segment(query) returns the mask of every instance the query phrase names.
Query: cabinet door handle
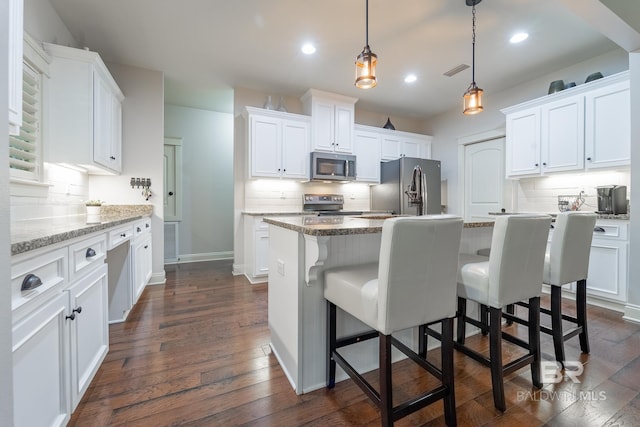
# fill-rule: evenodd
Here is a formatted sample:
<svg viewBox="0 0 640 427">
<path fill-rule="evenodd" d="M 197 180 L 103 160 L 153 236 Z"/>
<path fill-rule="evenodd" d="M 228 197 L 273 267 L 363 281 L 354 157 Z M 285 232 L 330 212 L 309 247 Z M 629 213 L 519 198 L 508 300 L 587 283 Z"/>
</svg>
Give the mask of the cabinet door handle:
<svg viewBox="0 0 640 427">
<path fill-rule="evenodd" d="M 125 238 L 126 237 L 126 233 L 122 233 L 121 232 L 120 237 Z"/>
<path fill-rule="evenodd" d="M 148 247 L 148 245 L 146 245 L 145 244 L 144 249 L 147 249 Z"/>
<path fill-rule="evenodd" d="M 535 166 L 537 167 L 540 165 L 537 163 L 535 163 Z"/>
<path fill-rule="evenodd" d="M 72 312 L 70 315 L 66 316 L 65 315 L 65 319 L 75 320 L 76 314 Z"/>
<path fill-rule="evenodd" d="M 545 166 L 547 165 L 546 162 L 543 162 L 542 165 Z"/>
<path fill-rule="evenodd" d="M 140 227 L 136 227 L 136 231 L 139 232 L 143 231 L 142 230 Z"/>
<path fill-rule="evenodd" d="M 117 159 L 113 156 L 110 156 L 111 161 L 112 160 L 116 160 Z"/>
<path fill-rule="evenodd" d="M 83 307 L 79 306 L 71 311 L 73 312 L 71 313 L 76 313 L 80 314 L 82 312 L 82 308 Z"/>
<path fill-rule="evenodd" d="M 145 228 L 149 228 L 151 226 L 147 223 L 145 223 Z"/>
<path fill-rule="evenodd" d="M 96 256 L 96 253 L 94 249 L 90 248 L 89 247 L 86 251 L 85 258 L 91 258 Z"/>
<path fill-rule="evenodd" d="M 173 196 L 175 194 L 171 191 L 169 191 L 168 195 L 171 196 Z"/>
<path fill-rule="evenodd" d="M 593 159 L 591 157 L 587 157 L 586 160 L 590 161 Z"/>
<path fill-rule="evenodd" d="M 605 229 L 601 227 L 595 227 L 594 230 L 594 232 L 600 232 L 604 233 L 605 231 Z"/>
<path fill-rule="evenodd" d="M 42 282 L 40 278 L 34 274 L 27 274 L 23 280 L 22 283 L 21 287 L 21 291 L 26 291 L 34 289 L 42 285 Z"/>
</svg>

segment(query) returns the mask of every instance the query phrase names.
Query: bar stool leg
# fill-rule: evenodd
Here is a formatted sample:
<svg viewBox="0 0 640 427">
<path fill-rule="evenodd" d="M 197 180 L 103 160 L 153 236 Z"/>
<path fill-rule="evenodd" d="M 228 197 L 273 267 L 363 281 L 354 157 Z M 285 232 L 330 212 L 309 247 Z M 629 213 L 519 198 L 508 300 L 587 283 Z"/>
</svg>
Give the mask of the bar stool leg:
<svg viewBox="0 0 640 427">
<path fill-rule="evenodd" d="M 485 336 L 488 334 L 489 328 L 488 329 L 489 321 L 489 309 L 487 305 L 481 304 L 480 307 L 480 322 L 482 323 L 483 327 L 481 330 L 482 335 Z"/>
<path fill-rule="evenodd" d="M 530 299 L 529 300 L 529 319 L 528 334 L 530 353 L 534 355 L 533 362 L 531 363 L 532 383 L 537 388 L 542 388 L 541 377 L 541 371 L 540 362 L 541 358 L 540 345 L 540 297 L 535 297 Z"/>
<path fill-rule="evenodd" d="M 490 351 L 491 371 L 494 406 L 503 413 L 506 409 L 504 390 L 504 378 L 502 358 L 502 332 L 501 328 L 502 314 L 502 308 L 489 307 L 490 317 Z"/>
<path fill-rule="evenodd" d="M 457 423 L 455 408 L 455 396 L 453 366 L 453 318 L 442 320 L 442 329 L 441 354 L 442 364 L 441 368 L 442 372 L 442 380 L 443 386 L 448 387 L 449 393 L 444 399 L 444 412 L 446 426 L 455 427 Z"/>
<path fill-rule="evenodd" d="M 428 340 L 428 336 L 426 332 L 427 326 L 428 325 L 420 325 L 418 334 L 419 336 L 418 351 L 419 349 L 418 353 L 421 357 L 426 358 L 427 352 Z"/>
<path fill-rule="evenodd" d="M 466 299 L 458 296 L 457 320 L 457 342 L 460 344 L 464 344 L 465 340 L 466 318 Z"/>
<path fill-rule="evenodd" d="M 506 313 L 513 315 L 515 314 L 515 304 L 510 304 L 506 306 Z M 511 325 L 513 324 L 513 321 L 509 319 L 507 319 L 506 324 L 510 326 Z"/>
<path fill-rule="evenodd" d="M 577 326 L 582 328 L 582 332 L 579 334 L 580 348 L 583 353 L 590 353 L 587 326 L 587 320 L 586 287 L 586 278 L 577 282 L 576 308 L 577 316 Z"/>
<path fill-rule="evenodd" d="M 336 305 L 328 301 L 327 302 L 327 320 L 328 324 L 327 331 L 327 347 L 328 351 L 327 362 L 327 388 L 332 389 L 335 385 L 336 363 L 333 357 L 333 354 L 336 349 Z"/>
<path fill-rule="evenodd" d="M 385 335 L 381 333 L 379 335 L 379 353 L 380 367 L 379 371 L 380 391 L 380 404 L 382 427 L 393 426 L 393 410 L 392 387 L 391 371 L 392 371 L 391 361 L 392 357 L 391 348 L 391 335 Z"/>
<path fill-rule="evenodd" d="M 562 303 L 561 290 L 560 286 L 551 285 L 551 309 L 552 331 L 553 340 L 556 360 L 557 361 L 563 364 L 565 360 L 564 343 L 564 339 L 562 323 L 562 312 L 561 305 Z M 531 313 L 531 307 L 529 307 L 529 313 Z"/>
</svg>

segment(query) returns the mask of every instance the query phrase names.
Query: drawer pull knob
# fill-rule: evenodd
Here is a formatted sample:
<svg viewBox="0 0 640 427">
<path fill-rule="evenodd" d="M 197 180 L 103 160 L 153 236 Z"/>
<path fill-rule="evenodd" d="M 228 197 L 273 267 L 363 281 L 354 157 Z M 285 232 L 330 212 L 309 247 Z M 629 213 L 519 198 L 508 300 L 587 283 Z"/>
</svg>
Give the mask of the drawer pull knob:
<svg viewBox="0 0 640 427">
<path fill-rule="evenodd" d="M 82 311 L 82 307 L 80 306 L 72 310 L 72 313 L 76 313 L 80 314 Z"/>
<path fill-rule="evenodd" d="M 120 237 L 125 238 L 126 237 L 126 233 L 122 233 L 121 232 Z"/>
<path fill-rule="evenodd" d="M 25 291 L 32 290 L 42 285 L 42 282 L 40 278 L 34 274 L 27 274 L 23 280 L 21 287 L 21 291 Z"/>
<path fill-rule="evenodd" d="M 141 232 L 143 230 L 139 227 L 137 227 L 136 230 L 137 232 Z"/>
<path fill-rule="evenodd" d="M 147 249 L 148 247 L 148 245 L 146 245 L 145 244 L 144 249 Z"/>
<path fill-rule="evenodd" d="M 595 227 L 594 230 L 594 232 L 605 232 L 605 229 L 601 227 Z"/>
<path fill-rule="evenodd" d="M 145 228 L 149 228 L 151 226 L 147 223 L 145 223 Z"/>
<path fill-rule="evenodd" d="M 91 258 L 96 256 L 96 253 L 94 249 L 90 248 L 88 248 L 86 252 L 85 258 Z"/>
<path fill-rule="evenodd" d="M 76 315 L 73 311 L 70 315 L 66 316 L 65 315 L 65 319 L 75 320 Z"/>
</svg>

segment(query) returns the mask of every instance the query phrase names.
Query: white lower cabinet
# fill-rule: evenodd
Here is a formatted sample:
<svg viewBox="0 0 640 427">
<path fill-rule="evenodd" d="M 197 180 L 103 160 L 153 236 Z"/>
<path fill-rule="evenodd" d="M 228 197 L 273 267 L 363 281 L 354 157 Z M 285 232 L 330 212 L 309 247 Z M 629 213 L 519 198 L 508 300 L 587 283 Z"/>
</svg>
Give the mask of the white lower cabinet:
<svg viewBox="0 0 640 427">
<path fill-rule="evenodd" d="M 587 290 L 588 294 L 620 302 L 626 302 L 627 296 L 628 274 L 628 223 L 616 224 L 598 222 L 594 230 L 590 256 L 587 284 Z"/>
<path fill-rule="evenodd" d="M 244 215 L 245 250 L 244 255 L 245 259 L 244 274 L 251 283 L 258 283 L 267 281 L 267 277 L 269 272 L 269 239 L 268 224 L 265 223 L 262 216 Z"/>
<path fill-rule="evenodd" d="M 71 412 L 69 325 L 69 299 L 67 293 L 61 292 L 55 297 L 13 326 L 12 334 L 14 423 L 14 427 L 49 426 L 65 426 L 69 420 Z"/>
<path fill-rule="evenodd" d="M 151 222 L 151 218 L 149 217 L 135 223 L 133 229 L 134 234 L 133 247 L 133 285 L 132 289 L 134 305 L 139 298 L 150 279 L 152 274 L 152 245 Z"/>
<path fill-rule="evenodd" d="M 68 322 L 70 329 L 71 392 L 72 409 L 75 409 L 109 350 L 108 309 L 108 295 L 107 266 L 103 264 L 86 277 L 73 284 L 68 290 L 69 308 Z"/>
</svg>

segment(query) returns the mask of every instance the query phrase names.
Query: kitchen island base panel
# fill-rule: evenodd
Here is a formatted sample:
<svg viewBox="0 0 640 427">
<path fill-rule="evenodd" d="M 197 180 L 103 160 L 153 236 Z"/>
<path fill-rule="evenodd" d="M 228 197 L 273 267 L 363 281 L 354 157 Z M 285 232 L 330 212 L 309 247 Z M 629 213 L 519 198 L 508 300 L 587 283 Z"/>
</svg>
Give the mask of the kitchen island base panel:
<svg viewBox="0 0 640 427">
<path fill-rule="evenodd" d="M 277 226 L 269 225 L 269 270 L 268 313 L 272 349 L 297 394 L 306 393 L 326 386 L 326 301 L 324 297 L 323 271 L 329 268 L 378 261 L 381 233 L 327 236 L 312 236 Z M 357 369 L 362 373 L 377 369 L 378 365 L 376 339 L 341 349 Z M 348 336 L 371 329 L 348 314 L 338 311 L 338 336 Z M 417 330 L 410 329 L 393 335 L 412 349 L 417 350 L 418 337 Z M 397 350 L 392 357 L 394 362 L 407 357 Z M 348 379 L 347 375 L 339 369 L 336 380 Z"/>
</svg>

